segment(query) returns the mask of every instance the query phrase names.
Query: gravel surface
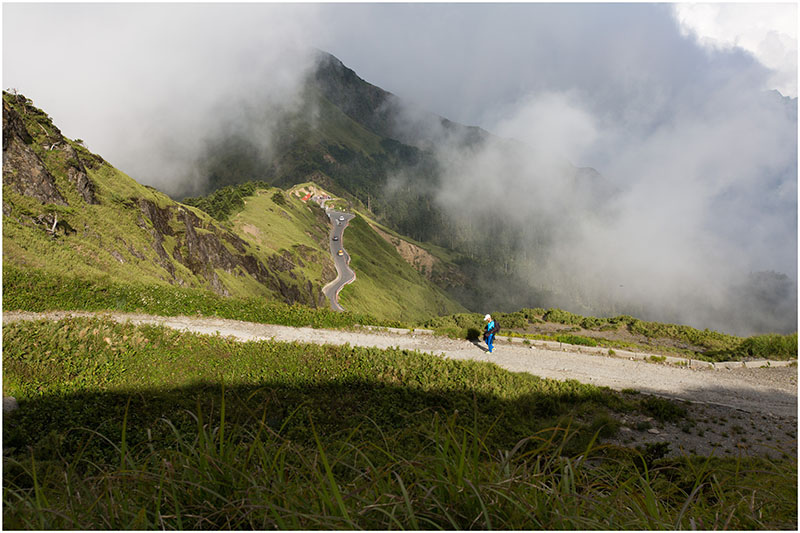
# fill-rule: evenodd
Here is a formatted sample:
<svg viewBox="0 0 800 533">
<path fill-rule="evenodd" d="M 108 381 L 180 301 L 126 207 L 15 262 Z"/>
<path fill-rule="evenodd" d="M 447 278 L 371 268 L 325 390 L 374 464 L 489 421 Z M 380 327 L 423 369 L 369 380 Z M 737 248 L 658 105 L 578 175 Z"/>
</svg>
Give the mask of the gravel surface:
<svg viewBox="0 0 800 533">
<path fill-rule="evenodd" d="M 55 320 L 69 316 L 94 316 L 101 314 L 120 322 L 129 321 L 135 324 L 156 324 L 197 333 L 230 336 L 242 341 L 267 340 L 385 348 L 394 347 L 431 353 L 449 358 L 488 361 L 514 372 L 527 372 L 541 377 L 562 380 L 571 379 L 620 391 L 626 390 L 683 400 L 690 414 L 687 420 L 675 425 L 663 424 L 642 417 L 625 419 L 617 441 L 622 444 L 633 445 L 649 442 L 669 442 L 673 454 L 680 450 L 707 455 L 713 452 L 717 455 L 745 453 L 796 454 L 797 428 L 797 366 L 762 368 L 698 369 L 605 356 L 553 350 L 498 341 L 490 355 L 483 344 L 422 334 L 399 334 L 385 331 L 353 330 L 330 330 L 270 325 L 204 317 L 163 317 L 123 313 L 55 312 L 42 313 L 4 312 L 4 323 L 45 318 Z"/>
</svg>

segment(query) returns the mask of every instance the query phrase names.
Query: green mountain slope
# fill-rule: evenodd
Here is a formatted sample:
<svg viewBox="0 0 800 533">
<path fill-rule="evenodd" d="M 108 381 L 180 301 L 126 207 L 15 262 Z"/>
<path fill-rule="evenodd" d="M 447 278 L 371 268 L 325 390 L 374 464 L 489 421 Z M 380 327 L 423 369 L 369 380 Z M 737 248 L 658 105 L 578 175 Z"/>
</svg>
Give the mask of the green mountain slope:
<svg viewBox="0 0 800 533">
<path fill-rule="evenodd" d="M 516 141 L 498 138 L 481 129 L 458 124 L 409 104 L 396 96 L 364 80 L 335 57 L 322 51 L 299 96 L 300 108 L 277 110 L 265 100 L 263 111 L 248 115 L 247 123 L 237 123 L 238 133 L 220 130 L 219 136 L 209 142 L 209 150 L 197 165 L 207 181 L 206 195 L 223 187 L 257 180 L 284 187 L 312 180 L 345 199 L 383 225 L 419 243 L 449 250 L 459 257 L 458 274 L 444 284 L 432 280 L 470 310 L 489 306 L 510 311 L 522 307 L 557 304 L 561 300 L 530 280 L 527 257 L 518 251 L 533 241 L 537 243 L 536 255 L 546 256 L 553 236 L 564 223 L 563 217 L 554 219 L 536 209 L 530 212 L 523 232 L 517 223 L 495 216 L 469 216 L 463 221 L 439 203 L 443 179 L 451 158 L 460 160 L 487 148 L 502 155 L 504 173 L 525 175 L 529 148 Z M 578 213 L 602 208 L 613 191 L 608 182 L 592 169 L 581 169 L 563 161 L 563 181 L 582 194 L 566 207 Z M 259 137 L 248 133 L 269 125 L 276 141 L 261 147 Z M 453 282 L 457 280 L 472 280 L 468 285 Z M 440 150 L 453 155 L 441 159 Z M 196 199 L 183 199 L 198 206 Z"/>
<path fill-rule="evenodd" d="M 45 113 L 37 109 L 23 96 L 4 94 L 3 257 L 5 265 L 71 274 L 83 277 L 107 277 L 121 282 L 172 285 L 207 289 L 223 296 L 257 296 L 313 306 L 327 305 L 321 292 L 324 279 L 310 279 L 285 261 L 285 253 L 262 248 L 246 234 L 238 234 L 200 210 L 176 202 L 156 190 L 141 185 L 84 148 L 80 142 L 66 139 Z"/>
<path fill-rule="evenodd" d="M 332 194 L 311 182 L 286 191 L 263 183 L 231 188 L 235 196 L 215 195 L 226 215 L 218 221 L 199 208 L 176 202 L 152 188 L 141 185 L 88 150 L 80 142 L 66 139 L 46 114 L 21 95 L 4 94 L 3 257 L 5 268 L 72 276 L 135 285 L 153 285 L 201 288 L 226 297 L 261 298 L 318 307 L 328 307 L 320 288 L 337 276 L 328 250 L 329 220 L 322 207 L 300 200 L 308 188 Z M 368 226 L 356 224 L 347 235 L 348 243 L 363 265 L 359 287 L 348 299 L 349 310 L 362 310 L 379 318 L 417 320 L 434 315 L 458 312 L 464 309 L 421 276 Z M 351 195 L 338 203 L 346 206 L 354 201 Z M 362 131 L 354 130 L 353 135 L 371 139 Z M 327 182 L 325 174 L 315 175 Z"/>
<path fill-rule="evenodd" d="M 345 286 L 340 293 L 340 303 L 347 310 L 362 313 L 370 313 L 378 316 L 407 321 L 418 320 L 426 316 L 466 312 L 465 308 L 450 298 L 438 287 L 426 279 L 405 260 L 396 249 L 377 233 L 365 220 L 362 216 L 358 215 L 350 223 L 345 233 L 344 244 L 351 257 L 350 267 L 356 272 L 356 282 Z"/>
<path fill-rule="evenodd" d="M 349 225 L 344 235 L 344 245 L 351 256 L 351 265 L 357 276 L 356 282 L 346 286 L 341 293 L 340 302 L 345 309 L 358 313 L 363 313 L 390 320 L 415 321 L 432 316 L 462 312 L 466 310 L 424 277 L 401 257 L 397 250 L 386 242 L 361 216 L 357 216 Z M 257 189 L 252 195 L 245 198 L 242 210 L 230 216 L 229 222 L 238 234 L 247 234 L 264 249 L 286 254 L 287 261 L 295 261 L 300 271 L 312 279 L 322 278 L 328 281 L 335 278 L 335 271 L 329 261 L 310 261 L 304 258 L 313 257 L 317 250 L 327 257 L 328 217 L 318 209 L 303 209 L 302 197 L 308 193 L 330 195 L 328 191 L 313 183 L 305 183 L 294 187 L 284 194 L 280 189 Z M 334 197 L 333 203 L 344 203 Z"/>
</svg>

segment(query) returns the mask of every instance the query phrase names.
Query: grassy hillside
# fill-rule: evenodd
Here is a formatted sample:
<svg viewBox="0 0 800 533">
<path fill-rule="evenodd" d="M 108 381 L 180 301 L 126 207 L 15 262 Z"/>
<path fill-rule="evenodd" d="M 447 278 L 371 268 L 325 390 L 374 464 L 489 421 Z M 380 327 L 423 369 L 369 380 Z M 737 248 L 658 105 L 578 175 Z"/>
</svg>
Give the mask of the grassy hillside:
<svg viewBox="0 0 800 533">
<path fill-rule="evenodd" d="M 633 450 L 601 444 L 620 429 L 622 416 L 645 413 L 656 418 L 686 415 L 681 403 L 504 371 L 491 363 L 456 361 L 416 352 L 263 342 L 237 343 L 225 338 L 93 319 L 56 321 L 3 325 L 4 392 L 19 398 L 19 409 L 4 419 L 3 523 L 9 529 L 374 529 L 597 529 L 797 529 L 796 459 L 665 458 L 662 446 Z"/>
<path fill-rule="evenodd" d="M 466 311 L 462 306 L 450 298 L 440 289 L 426 279 L 402 258 L 394 247 L 379 235 L 375 231 L 359 214 L 350 223 L 344 234 L 343 243 L 351 258 L 350 266 L 356 273 L 356 281 L 344 287 L 340 294 L 340 303 L 345 309 L 356 312 L 372 314 L 378 317 L 406 321 L 420 320 L 432 316 L 461 312 Z"/>
<path fill-rule="evenodd" d="M 463 286 L 467 281 L 458 263 L 467 259 L 457 252 L 436 245 L 428 242 L 421 242 L 400 234 L 387 226 L 382 224 L 363 211 L 359 211 L 360 215 L 386 240 L 395 247 L 407 263 L 411 264 L 422 275 L 444 290 L 454 286 Z"/>
<path fill-rule="evenodd" d="M 428 317 L 465 311 L 463 307 L 448 297 L 443 291 L 423 277 L 410 265 L 359 216 L 350 223 L 344 234 L 343 243 L 351 257 L 351 265 L 357 276 L 356 282 L 345 287 L 340 295 L 340 302 L 344 308 L 355 313 L 368 314 L 384 320 L 411 321 L 421 320 Z M 286 254 L 297 266 L 296 270 L 310 279 L 321 279 L 325 282 L 335 279 L 335 271 L 329 262 L 328 239 L 330 229 L 328 217 L 320 207 L 312 202 L 302 203 L 300 191 L 318 191 L 322 194 L 332 194 L 315 183 L 307 182 L 296 185 L 289 190 L 256 188 L 252 195 L 242 197 L 241 211 L 232 210 L 227 216 L 227 221 L 238 234 L 246 234 L 262 249 Z M 340 205 L 348 203 L 334 196 L 330 203 Z"/>
<path fill-rule="evenodd" d="M 299 302 L 314 306 L 323 304 L 321 270 L 313 269 L 313 278 L 306 277 L 306 268 L 297 268 L 306 249 L 263 247 L 248 232 L 235 233 L 198 209 L 178 203 L 152 188 L 143 186 L 86 149 L 81 142 L 66 139 L 46 114 L 22 96 L 4 93 L 3 240 L 3 259 L 5 264 L 57 274 L 69 273 L 83 278 L 112 280 L 116 283 L 171 285 L 206 289 L 224 296 L 275 298 L 288 303 Z M 324 264 L 325 257 L 314 256 L 305 258 L 317 265 Z M 291 203 L 288 210 L 299 208 Z"/>
<path fill-rule="evenodd" d="M 23 100 L 4 93 L 4 103 L 9 104 L 23 117 L 25 129 L 32 137 L 30 147 L 54 179 L 56 187 L 67 204 L 44 203 L 38 198 L 24 194 L 8 183 L 8 174 L 19 171 L 4 164 L 3 262 L 49 270 L 68 270 L 80 275 L 93 276 L 109 276 L 120 280 L 164 283 L 168 274 L 160 265 L 147 231 L 137 225 L 141 213 L 135 207 L 139 199 L 150 201 L 160 209 L 172 203 L 167 196 L 151 188 L 141 186 L 129 177 L 90 153 L 82 144 L 62 137 L 47 115 Z M 89 179 L 93 185 L 97 204 L 88 205 L 68 178 L 68 172 L 75 165 L 84 165 Z M 188 283 L 201 284 L 190 271 L 178 266 L 179 275 Z M 47 149 L 55 142 L 62 143 L 53 149 Z M 55 233 L 49 231 L 55 222 Z"/>
<path fill-rule="evenodd" d="M 217 221 L 198 208 L 177 203 L 154 189 L 143 186 L 87 150 L 81 143 L 64 138 L 46 114 L 19 95 L 4 94 L 4 123 L 9 123 L 10 140 L 4 167 L 3 259 L 6 265 L 22 270 L 29 269 L 59 278 L 66 275 L 105 284 L 127 284 L 132 287 L 169 285 L 209 290 L 224 297 L 277 299 L 287 303 L 299 302 L 314 307 L 327 305 L 320 288 L 337 275 L 328 251 L 329 220 L 322 209 L 312 202 L 303 203 L 295 192 L 253 183 L 224 190 L 207 199 L 193 199 L 195 204 L 209 209 L 218 217 Z M 355 287 L 344 294 L 346 308 L 387 320 L 418 320 L 437 314 L 458 312 L 464 310 L 414 271 L 366 225 L 355 223 L 345 237 L 359 277 Z M 341 149 L 364 146 L 366 150 L 382 150 L 372 134 L 358 128 L 341 112 L 323 107 L 320 113 L 335 115 L 324 122 L 339 137 L 350 140 Z M 18 276 L 11 276 L 3 289 L 14 295 L 22 290 L 9 285 Z M 76 173 L 81 175 L 92 195 L 76 186 Z"/>
</svg>

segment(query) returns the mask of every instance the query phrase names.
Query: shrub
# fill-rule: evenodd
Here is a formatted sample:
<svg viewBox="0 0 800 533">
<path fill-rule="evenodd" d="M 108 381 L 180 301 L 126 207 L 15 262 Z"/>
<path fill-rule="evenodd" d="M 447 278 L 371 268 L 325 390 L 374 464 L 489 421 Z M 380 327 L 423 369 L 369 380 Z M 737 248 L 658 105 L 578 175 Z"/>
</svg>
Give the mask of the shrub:
<svg viewBox="0 0 800 533">
<path fill-rule="evenodd" d="M 497 313 L 493 316 L 498 322 L 503 329 L 511 329 L 515 328 L 522 329 L 527 328 L 529 321 L 523 312 L 515 312 L 513 313 Z"/>
<path fill-rule="evenodd" d="M 748 357 L 768 359 L 788 359 L 797 358 L 798 352 L 797 333 L 789 335 L 769 334 L 750 337 L 741 342 L 733 353 L 742 357 Z"/>
<path fill-rule="evenodd" d="M 560 309 L 550 308 L 543 316 L 543 320 L 550 322 L 573 325 L 580 325 L 584 317 Z"/>
<path fill-rule="evenodd" d="M 262 188 L 265 189 L 270 187 L 269 183 L 258 181 L 251 181 L 239 185 L 223 187 L 204 197 L 190 197 L 182 199 L 182 203 L 201 209 L 219 221 L 225 221 L 230 215 L 243 209 L 244 205 L 244 198 L 253 195 L 255 191 Z M 281 194 L 281 199 L 285 205 L 285 200 Z M 273 195 L 273 201 L 276 201 Z"/>
<path fill-rule="evenodd" d="M 542 308 L 522 308 L 519 312 L 523 314 L 528 321 L 533 321 L 533 320 L 543 316 L 546 312 L 546 310 Z"/>
<path fill-rule="evenodd" d="M 592 339 L 585 337 L 574 335 L 567 334 L 565 335 L 557 335 L 556 339 L 558 342 L 576 345 L 594 346 L 598 345 L 596 341 Z"/>
<path fill-rule="evenodd" d="M 284 196 L 280 191 L 276 191 L 272 196 L 271 198 L 274 203 L 278 205 L 286 205 L 286 200 Z"/>
<path fill-rule="evenodd" d="M 652 396 L 644 397 L 640 402 L 640 407 L 656 419 L 662 422 L 674 422 L 686 417 L 688 413 L 687 409 L 673 401 L 663 398 Z"/>
</svg>

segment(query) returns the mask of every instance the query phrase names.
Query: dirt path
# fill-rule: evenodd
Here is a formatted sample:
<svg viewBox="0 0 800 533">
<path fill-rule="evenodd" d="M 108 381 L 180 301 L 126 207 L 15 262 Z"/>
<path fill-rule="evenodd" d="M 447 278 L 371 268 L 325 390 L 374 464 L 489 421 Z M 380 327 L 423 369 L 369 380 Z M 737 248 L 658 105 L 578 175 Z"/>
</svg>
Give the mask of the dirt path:
<svg viewBox="0 0 800 533">
<path fill-rule="evenodd" d="M 574 379 L 581 382 L 618 390 L 630 389 L 645 393 L 692 402 L 692 411 L 710 421 L 707 430 L 698 421 L 693 428 L 646 427 L 652 420 L 630 420 L 631 424 L 643 428 L 644 436 L 663 440 L 670 431 L 682 445 L 693 441 L 698 454 L 710 445 L 715 433 L 720 441 L 745 441 L 750 448 L 759 440 L 767 447 L 783 442 L 780 448 L 786 450 L 785 441 L 793 441 L 796 449 L 797 421 L 797 367 L 724 369 L 720 370 L 702 370 L 611 357 L 545 349 L 529 346 L 498 342 L 493 354 L 488 354 L 483 346 L 468 341 L 418 334 L 399 334 L 382 331 L 358 330 L 354 331 L 330 330 L 270 325 L 204 317 L 165 317 L 120 313 L 102 313 L 120 322 L 129 321 L 135 324 L 155 324 L 197 333 L 230 336 L 241 341 L 268 340 L 385 348 L 396 347 L 441 355 L 453 359 L 489 361 L 514 372 L 527 372 L 545 378 L 561 380 Z M 50 312 L 46 313 L 4 312 L 3 323 L 44 318 L 56 320 L 68 316 L 95 316 L 95 313 L 73 312 Z"/>
</svg>

